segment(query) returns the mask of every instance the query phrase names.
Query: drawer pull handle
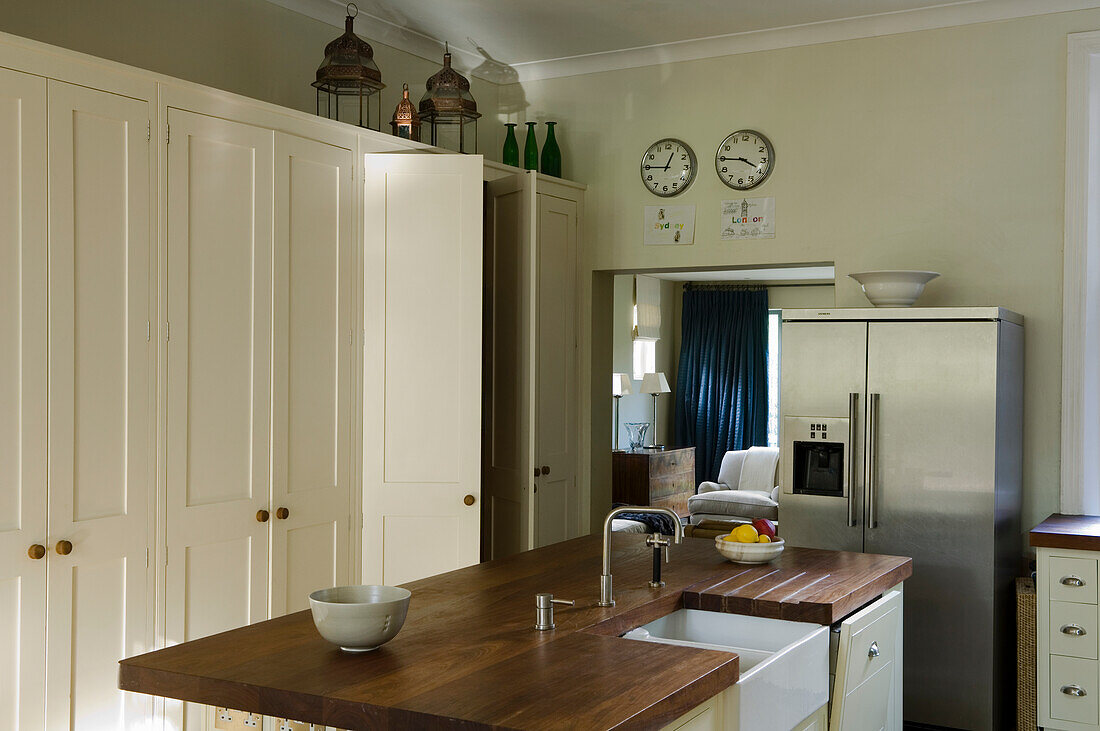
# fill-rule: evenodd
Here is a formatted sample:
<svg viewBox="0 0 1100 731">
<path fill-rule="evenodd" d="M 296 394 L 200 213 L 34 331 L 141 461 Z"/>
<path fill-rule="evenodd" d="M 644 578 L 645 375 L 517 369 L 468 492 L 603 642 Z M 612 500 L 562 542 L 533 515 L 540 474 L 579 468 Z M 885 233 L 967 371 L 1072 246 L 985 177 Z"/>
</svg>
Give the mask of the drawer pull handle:
<svg viewBox="0 0 1100 731">
<path fill-rule="evenodd" d="M 1067 586 L 1077 587 L 1081 587 L 1085 585 L 1085 582 L 1080 578 L 1076 576 L 1070 575 L 1061 578 L 1060 583 Z"/>
<path fill-rule="evenodd" d="M 880 650 L 877 641 L 873 641 L 870 646 L 868 652 L 868 658 L 872 659 L 880 656 Z"/>
<path fill-rule="evenodd" d="M 1060 630 L 1063 634 L 1075 636 L 1083 636 L 1087 634 L 1085 629 L 1078 625 L 1074 624 L 1068 624 L 1061 627 Z"/>
<path fill-rule="evenodd" d="M 1087 693 L 1081 686 L 1074 684 L 1070 684 L 1061 687 L 1061 692 L 1067 695 L 1078 697 L 1083 697 L 1087 695 Z"/>
</svg>

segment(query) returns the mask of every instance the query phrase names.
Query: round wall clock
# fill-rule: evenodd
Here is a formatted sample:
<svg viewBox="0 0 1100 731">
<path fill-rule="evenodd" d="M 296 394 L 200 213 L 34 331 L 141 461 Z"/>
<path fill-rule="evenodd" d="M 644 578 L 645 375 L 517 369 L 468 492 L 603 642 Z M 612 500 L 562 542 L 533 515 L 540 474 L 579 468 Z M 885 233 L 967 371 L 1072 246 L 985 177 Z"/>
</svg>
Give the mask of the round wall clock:
<svg viewBox="0 0 1100 731">
<path fill-rule="evenodd" d="M 762 134 L 753 130 L 741 130 L 728 135 L 719 146 L 715 156 L 715 166 L 718 176 L 723 183 L 733 189 L 746 190 L 760 185 L 769 175 L 774 165 L 774 150 L 769 140 Z"/>
<path fill-rule="evenodd" d="M 697 173 L 696 156 L 691 147 L 681 140 L 669 138 L 658 141 L 649 146 L 643 155 L 640 164 L 640 173 L 642 182 L 649 191 L 661 197 L 669 197 L 677 195 L 690 186 Z"/>
</svg>

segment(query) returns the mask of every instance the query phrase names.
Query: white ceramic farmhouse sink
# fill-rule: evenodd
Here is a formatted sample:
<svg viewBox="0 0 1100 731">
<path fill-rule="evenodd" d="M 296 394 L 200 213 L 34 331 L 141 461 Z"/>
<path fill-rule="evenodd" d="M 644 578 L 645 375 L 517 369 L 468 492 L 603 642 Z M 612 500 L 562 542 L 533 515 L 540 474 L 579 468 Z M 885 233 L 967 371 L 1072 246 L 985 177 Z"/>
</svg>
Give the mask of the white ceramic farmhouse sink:
<svg viewBox="0 0 1100 731">
<path fill-rule="evenodd" d="M 726 727 L 767 731 L 789 731 L 828 702 L 829 660 L 829 627 L 814 624 L 688 609 L 681 609 L 624 634 L 624 638 L 739 653 L 740 680 L 724 694 Z"/>
</svg>

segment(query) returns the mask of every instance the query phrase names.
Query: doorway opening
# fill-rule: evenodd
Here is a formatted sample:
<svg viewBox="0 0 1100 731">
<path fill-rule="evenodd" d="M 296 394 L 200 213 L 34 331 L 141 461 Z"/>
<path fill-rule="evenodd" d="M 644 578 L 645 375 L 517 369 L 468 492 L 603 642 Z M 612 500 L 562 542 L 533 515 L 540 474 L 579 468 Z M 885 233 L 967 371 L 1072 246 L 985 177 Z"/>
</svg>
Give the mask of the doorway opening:
<svg viewBox="0 0 1100 731">
<path fill-rule="evenodd" d="M 766 365 L 766 427 L 757 444 L 777 446 L 782 338 L 780 312 L 786 308 L 830 308 L 835 306 L 835 270 L 831 263 L 810 264 L 713 269 L 624 270 L 594 273 L 593 290 L 591 496 L 591 518 L 596 522 L 617 499 L 611 465 L 613 452 L 631 449 L 631 426 L 648 423 L 642 447 L 673 450 L 697 446 L 684 443 L 684 429 L 677 430 L 677 408 L 681 409 L 681 359 L 684 348 L 684 291 L 715 289 L 751 289 L 766 292 L 766 335 L 760 340 L 761 359 Z M 695 490 L 698 480 L 685 478 L 683 489 Z M 617 393 L 607 394 L 609 381 Z M 638 428 L 633 426 L 636 445 Z M 704 477 L 714 481 L 718 474 Z"/>
</svg>

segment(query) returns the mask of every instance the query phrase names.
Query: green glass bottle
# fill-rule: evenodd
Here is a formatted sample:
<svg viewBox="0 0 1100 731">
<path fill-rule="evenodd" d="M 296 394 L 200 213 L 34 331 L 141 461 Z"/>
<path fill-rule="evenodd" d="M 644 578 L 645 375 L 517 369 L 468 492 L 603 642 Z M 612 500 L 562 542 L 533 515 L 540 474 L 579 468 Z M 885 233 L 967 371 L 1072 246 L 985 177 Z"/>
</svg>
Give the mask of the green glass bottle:
<svg viewBox="0 0 1100 731">
<path fill-rule="evenodd" d="M 524 168 L 528 170 L 537 170 L 539 157 L 535 129 L 537 122 L 526 122 L 528 129 L 524 149 Z"/>
<path fill-rule="evenodd" d="M 519 148 L 517 139 L 515 135 L 516 123 L 506 123 L 507 132 L 502 151 L 502 161 L 504 164 L 519 167 Z"/>
<path fill-rule="evenodd" d="M 555 128 L 556 122 L 550 121 L 544 123 L 548 126 L 541 156 L 541 173 L 561 178 L 562 166 L 561 152 L 555 137 Z"/>
</svg>

